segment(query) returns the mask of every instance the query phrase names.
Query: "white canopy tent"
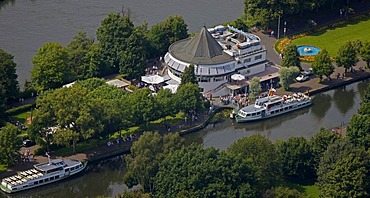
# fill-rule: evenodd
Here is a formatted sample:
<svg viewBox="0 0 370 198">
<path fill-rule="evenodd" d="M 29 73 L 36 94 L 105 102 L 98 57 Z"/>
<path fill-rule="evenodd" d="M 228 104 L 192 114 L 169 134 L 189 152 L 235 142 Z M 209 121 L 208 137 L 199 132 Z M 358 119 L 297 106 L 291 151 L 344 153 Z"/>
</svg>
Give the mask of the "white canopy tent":
<svg viewBox="0 0 370 198">
<path fill-rule="evenodd" d="M 231 77 L 232 80 L 240 81 L 245 79 L 245 76 L 244 76 L 240 74 L 233 74 Z"/>
<path fill-rule="evenodd" d="M 141 81 L 142 81 L 149 84 L 159 84 L 164 82 L 164 78 L 158 75 L 150 75 L 148 76 L 141 76 Z"/>
<path fill-rule="evenodd" d="M 179 85 L 172 84 L 168 84 L 170 85 L 163 86 L 163 89 L 170 89 L 171 93 L 176 93 Z"/>
</svg>

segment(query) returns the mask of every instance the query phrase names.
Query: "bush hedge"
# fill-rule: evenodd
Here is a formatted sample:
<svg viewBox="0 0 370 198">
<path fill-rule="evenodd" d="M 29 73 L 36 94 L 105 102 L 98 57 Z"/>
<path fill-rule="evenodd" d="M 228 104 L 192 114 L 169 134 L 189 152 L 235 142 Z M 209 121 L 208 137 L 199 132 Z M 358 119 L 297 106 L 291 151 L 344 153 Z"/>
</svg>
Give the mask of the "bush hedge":
<svg viewBox="0 0 370 198">
<path fill-rule="evenodd" d="M 22 113 L 29 111 L 33 108 L 35 108 L 35 104 L 28 104 L 24 105 L 10 109 L 9 109 L 5 112 L 7 116 L 12 116 Z"/>
</svg>

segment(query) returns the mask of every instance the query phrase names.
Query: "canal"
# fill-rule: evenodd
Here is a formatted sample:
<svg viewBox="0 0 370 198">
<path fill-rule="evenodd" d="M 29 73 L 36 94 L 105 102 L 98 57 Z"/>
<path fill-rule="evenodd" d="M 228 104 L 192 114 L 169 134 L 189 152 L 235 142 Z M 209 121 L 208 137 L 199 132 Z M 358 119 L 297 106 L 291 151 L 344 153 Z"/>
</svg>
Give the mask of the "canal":
<svg viewBox="0 0 370 198">
<path fill-rule="evenodd" d="M 184 136 L 188 144 L 194 142 L 200 143 L 207 147 L 213 147 L 225 149 L 237 140 L 251 135 L 257 133 L 267 136 L 273 141 L 280 139 L 285 139 L 294 136 L 302 136 L 308 138 L 312 137 L 321 127 L 330 128 L 336 127 L 343 122 L 347 124 L 350 120 L 353 114 L 357 113 L 361 98 L 369 83 L 369 80 L 348 85 L 344 88 L 340 88 L 315 95 L 313 99 L 313 104 L 311 107 L 269 119 L 257 122 L 239 124 L 227 118 L 222 122 L 214 126 L 210 126 L 200 131 Z M 69 197 L 94 197 L 98 196 L 109 197 L 116 195 L 122 192 L 126 187 L 123 181 L 123 177 L 125 172 L 125 167 L 123 163 L 123 157 L 121 156 L 89 165 L 89 170 L 85 173 L 64 181 L 17 194 L 10 197 L 58 197 L 62 198 Z"/>
</svg>

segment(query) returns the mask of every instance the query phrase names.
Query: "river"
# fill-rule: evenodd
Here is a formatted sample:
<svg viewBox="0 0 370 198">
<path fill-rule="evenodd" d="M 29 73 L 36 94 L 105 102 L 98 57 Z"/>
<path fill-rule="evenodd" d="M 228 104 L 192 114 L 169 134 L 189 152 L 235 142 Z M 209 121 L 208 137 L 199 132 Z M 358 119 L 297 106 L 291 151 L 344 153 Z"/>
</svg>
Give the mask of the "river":
<svg viewBox="0 0 370 198">
<path fill-rule="evenodd" d="M 136 25 L 141 25 L 145 20 L 149 26 L 164 20 L 169 16 L 174 15 L 178 15 L 182 16 L 188 25 L 189 32 L 199 31 L 203 25 L 211 26 L 230 21 L 241 15 L 243 11 L 243 0 L 135 0 L 137 1 L 129 0 L 11 0 L 6 3 L 0 3 L 0 48 L 15 56 L 14 60 L 17 64 L 17 72 L 20 85 L 23 86 L 26 79 L 30 79 L 30 72 L 33 67 L 32 60 L 38 49 L 46 42 L 58 42 L 66 46 L 77 32 L 83 30 L 87 32 L 89 36 L 95 36 L 95 32 L 101 22 L 110 12 L 120 12 L 124 9 L 129 8 L 133 20 Z"/>
<path fill-rule="evenodd" d="M 344 88 L 340 88 L 315 95 L 313 99 L 313 106 L 290 113 L 258 122 L 238 124 L 234 121 L 227 118 L 222 122 L 213 126 L 209 126 L 205 129 L 185 136 L 187 145 L 193 142 L 202 143 L 206 148 L 211 146 L 222 149 L 225 149 L 237 140 L 251 135 L 257 133 L 265 135 L 273 141 L 280 139 L 285 139 L 294 136 L 302 136 L 308 138 L 312 137 L 321 127 L 330 128 L 336 127 L 343 122 L 347 124 L 350 120 L 353 114 L 357 113 L 360 102 L 366 88 L 369 84 L 369 80 L 348 85 Z M 67 197 L 94 197 L 98 196 L 111 197 L 120 193 L 126 188 L 123 179 L 125 171 L 125 167 L 122 161 L 123 157 L 117 157 L 94 164 L 89 164 L 89 170 L 83 174 L 67 180 L 28 191 L 13 195 L 10 197 L 58 197 L 62 198 Z"/>
<path fill-rule="evenodd" d="M 146 21 L 151 25 L 163 20 L 168 16 L 177 14 L 182 15 L 189 26 L 190 32 L 197 31 L 204 25 L 210 26 L 232 20 L 242 13 L 243 5 L 243 0 L 203 0 L 199 1 L 191 0 L 159 0 L 155 1 L 145 0 L 130 1 L 126 0 L 34 0 L 16 0 L 6 4 L 0 4 L 0 47 L 14 55 L 20 82 L 21 84 L 30 77 L 29 72 L 32 68 L 31 59 L 42 44 L 52 41 L 66 45 L 79 30 L 86 30 L 90 36 L 95 36 L 95 31 L 101 21 L 108 13 L 121 11 L 123 6 L 130 9 L 135 24 L 140 24 Z M 360 103 L 360 99 L 364 92 L 367 82 L 359 82 L 348 86 L 319 94 L 314 97 L 312 106 L 295 112 L 258 122 L 238 124 L 228 118 L 214 126 L 210 126 L 198 132 L 186 135 L 185 138 L 187 143 L 196 142 L 201 143 L 206 147 L 214 146 L 221 149 L 225 149 L 238 139 L 257 133 L 265 135 L 273 141 L 294 136 L 312 137 L 321 127 L 331 128 L 339 125 L 343 122 L 348 123 L 352 115 L 356 113 Z M 11 197 L 94 197 L 98 196 L 111 197 L 120 193 L 125 189 L 123 177 L 125 171 L 122 158 L 118 157 L 112 159 L 89 165 L 89 170 L 83 174 L 67 180 L 10 196 Z M 2 192 L 0 197 L 7 197 Z"/>
</svg>

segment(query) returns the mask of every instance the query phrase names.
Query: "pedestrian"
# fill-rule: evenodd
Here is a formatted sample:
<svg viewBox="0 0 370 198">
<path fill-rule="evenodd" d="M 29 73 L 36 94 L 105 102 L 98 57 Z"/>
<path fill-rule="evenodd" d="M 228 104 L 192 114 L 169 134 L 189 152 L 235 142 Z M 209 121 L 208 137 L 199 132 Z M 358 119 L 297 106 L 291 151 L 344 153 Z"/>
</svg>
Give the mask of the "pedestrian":
<svg viewBox="0 0 370 198">
<path fill-rule="evenodd" d="M 184 118 L 185 124 L 187 121 L 187 116 L 185 116 Z"/>
</svg>

